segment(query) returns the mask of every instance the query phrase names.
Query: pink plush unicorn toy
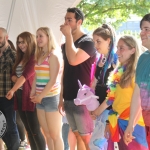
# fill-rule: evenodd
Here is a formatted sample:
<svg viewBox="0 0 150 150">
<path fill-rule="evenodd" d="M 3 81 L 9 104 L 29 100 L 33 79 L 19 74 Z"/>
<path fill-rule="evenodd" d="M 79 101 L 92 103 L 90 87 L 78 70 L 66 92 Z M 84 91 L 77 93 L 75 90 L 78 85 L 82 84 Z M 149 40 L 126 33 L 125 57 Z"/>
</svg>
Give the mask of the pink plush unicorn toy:
<svg viewBox="0 0 150 150">
<path fill-rule="evenodd" d="M 84 84 L 83 87 L 79 80 L 78 79 L 79 89 L 77 94 L 77 98 L 75 99 L 74 100 L 75 105 L 86 105 L 87 109 L 90 111 L 92 111 L 96 109 L 99 105 L 99 103 L 97 99 L 98 99 L 98 96 L 95 95 L 93 90 L 91 88 Z"/>
</svg>

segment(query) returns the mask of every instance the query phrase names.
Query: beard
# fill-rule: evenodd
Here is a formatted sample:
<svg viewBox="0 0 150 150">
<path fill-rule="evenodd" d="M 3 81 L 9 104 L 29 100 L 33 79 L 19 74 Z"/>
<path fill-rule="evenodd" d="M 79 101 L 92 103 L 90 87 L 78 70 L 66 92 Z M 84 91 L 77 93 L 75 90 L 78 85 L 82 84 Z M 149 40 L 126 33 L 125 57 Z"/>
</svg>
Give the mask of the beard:
<svg viewBox="0 0 150 150">
<path fill-rule="evenodd" d="M 5 38 L 0 44 L 0 48 L 4 47 L 6 43 Z"/>
</svg>

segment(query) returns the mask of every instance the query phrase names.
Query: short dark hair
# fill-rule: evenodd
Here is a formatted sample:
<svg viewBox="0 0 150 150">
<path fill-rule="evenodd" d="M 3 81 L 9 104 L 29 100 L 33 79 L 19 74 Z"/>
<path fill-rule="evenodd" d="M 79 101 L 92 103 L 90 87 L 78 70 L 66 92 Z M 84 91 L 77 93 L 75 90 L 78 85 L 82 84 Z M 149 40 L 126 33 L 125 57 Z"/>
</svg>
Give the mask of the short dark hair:
<svg viewBox="0 0 150 150">
<path fill-rule="evenodd" d="M 140 22 L 140 28 L 141 28 L 143 21 L 147 21 L 150 22 L 150 13 L 148 14 L 146 14 L 142 19 Z"/>
<path fill-rule="evenodd" d="M 75 13 L 75 18 L 77 21 L 81 19 L 83 23 L 84 19 L 84 15 L 83 12 L 79 9 L 75 7 L 72 8 L 68 8 L 67 11 L 68 12 Z"/>
</svg>

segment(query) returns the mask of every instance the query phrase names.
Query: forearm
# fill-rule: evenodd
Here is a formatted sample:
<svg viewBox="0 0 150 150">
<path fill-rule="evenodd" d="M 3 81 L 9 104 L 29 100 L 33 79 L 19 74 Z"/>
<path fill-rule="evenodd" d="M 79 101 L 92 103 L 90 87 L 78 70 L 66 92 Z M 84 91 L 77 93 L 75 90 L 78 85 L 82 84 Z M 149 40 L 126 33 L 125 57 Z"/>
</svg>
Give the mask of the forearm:
<svg viewBox="0 0 150 150">
<path fill-rule="evenodd" d="M 75 46 L 74 45 L 73 39 L 71 34 L 69 35 L 67 35 L 66 38 L 66 42 L 65 46 L 66 50 L 66 55 L 69 62 L 74 61 L 74 60 L 76 56 L 77 50 Z"/>
<path fill-rule="evenodd" d="M 94 111 L 93 110 L 93 114 L 96 116 L 98 116 L 108 107 L 109 107 L 106 102 L 106 100 Z"/>
<path fill-rule="evenodd" d="M 106 102 L 106 99 L 98 108 L 100 114 L 107 108 L 109 107 Z"/>
<path fill-rule="evenodd" d="M 15 84 L 12 89 L 14 92 L 16 91 L 23 85 L 26 80 L 24 77 L 25 76 L 22 76 L 18 78 Z"/>
<path fill-rule="evenodd" d="M 134 122 L 133 126 L 135 126 L 138 122 L 140 118 L 142 115 L 142 110 L 140 106 L 140 109 L 138 109 L 137 115 Z"/>
<path fill-rule="evenodd" d="M 96 86 L 97 80 L 94 76 L 94 78 L 91 84 L 91 87 L 94 91 Z"/>
<path fill-rule="evenodd" d="M 40 97 L 43 98 L 50 92 L 56 82 L 55 80 L 52 81 L 51 79 L 47 84 L 43 90 L 40 94 Z"/>
</svg>

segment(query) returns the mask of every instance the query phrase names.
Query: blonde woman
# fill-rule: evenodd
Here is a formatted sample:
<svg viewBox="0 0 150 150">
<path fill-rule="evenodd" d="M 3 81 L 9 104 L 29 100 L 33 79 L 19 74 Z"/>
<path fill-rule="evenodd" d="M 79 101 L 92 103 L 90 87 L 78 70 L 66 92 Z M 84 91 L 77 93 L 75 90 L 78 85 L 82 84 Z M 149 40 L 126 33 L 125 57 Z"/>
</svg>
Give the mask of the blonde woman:
<svg viewBox="0 0 150 150">
<path fill-rule="evenodd" d="M 50 150 L 54 149 L 55 150 L 63 150 L 63 144 L 61 136 L 61 126 L 62 118 L 58 110 L 59 99 L 60 89 L 61 76 L 63 63 L 61 52 L 59 48 L 57 48 L 54 39 L 53 35 L 50 29 L 46 27 L 42 27 L 37 30 L 36 34 L 37 46 L 35 57 L 36 64 L 35 67 L 36 76 L 35 77 L 32 88 L 31 95 L 32 102 L 36 103 L 37 113 L 40 124 L 43 130 L 46 137 L 47 143 Z M 51 138 L 53 142 L 53 144 L 52 145 Z"/>
</svg>

